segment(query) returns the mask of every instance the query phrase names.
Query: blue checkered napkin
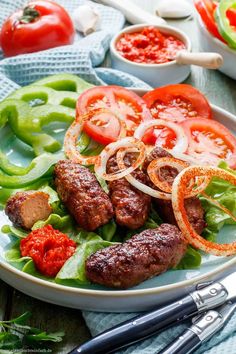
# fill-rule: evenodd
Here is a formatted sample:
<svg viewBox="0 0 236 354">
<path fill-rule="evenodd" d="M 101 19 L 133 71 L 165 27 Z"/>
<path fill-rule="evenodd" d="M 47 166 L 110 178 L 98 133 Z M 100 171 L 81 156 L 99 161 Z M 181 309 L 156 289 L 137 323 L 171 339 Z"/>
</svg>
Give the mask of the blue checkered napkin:
<svg viewBox="0 0 236 354">
<path fill-rule="evenodd" d="M 220 332 L 216 334 L 207 342 L 194 352 L 194 354 L 236 354 L 236 312 L 231 319 Z M 163 348 L 182 333 L 191 323 L 189 322 L 185 324 L 180 324 L 165 331 L 160 334 L 133 345 L 123 350 L 115 352 L 118 354 L 156 354 Z M 128 313 L 124 314 L 110 313 L 98 313 L 83 311 L 83 316 L 90 331 L 93 336 L 97 335 L 103 331 L 112 327 L 139 314 L 137 313 Z"/>
<path fill-rule="evenodd" d="M 0 72 L 7 77 L 20 85 L 25 85 L 48 75 L 65 72 L 79 75 L 84 79 L 97 84 L 103 84 L 102 80 L 97 76 L 93 68 L 101 64 L 104 59 L 111 37 L 124 26 L 124 17 L 118 10 L 93 3 L 89 3 L 98 9 L 101 16 L 101 30 L 84 37 L 77 33 L 75 42 L 71 45 L 55 48 L 40 52 L 2 59 L 0 63 Z M 1 7 L 0 16 L 0 26 L 6 18 L 17 9 L 20 8 L 28 2 L 24 0 L 0 0 Z M 80 5 L 86 3 L 86 1 L 80 0 L 58 0 L 57 2 L 64 6 L 71 15 L 74 9 Z M 2 52 L 0 58 L 4 58 Z"/>
</svg>

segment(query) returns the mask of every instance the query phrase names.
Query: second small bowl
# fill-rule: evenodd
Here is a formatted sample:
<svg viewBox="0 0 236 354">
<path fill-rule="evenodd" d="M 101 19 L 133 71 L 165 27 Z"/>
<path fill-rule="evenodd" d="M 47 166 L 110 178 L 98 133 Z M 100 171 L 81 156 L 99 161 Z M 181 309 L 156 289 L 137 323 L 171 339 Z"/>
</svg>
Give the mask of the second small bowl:
<svg viewBox="0 0 236 354">
<path fill-rule="evenodd" d="M 176 60 L 161 64 L 155 64 L 137 63 L 126 59 L 120 55 L 116 48 L 117 41 L 119 40 L 124 33 L 130 33 L 142 31 L 144 27 L 149 27 L 151 24 L 142 24 L 140 25 L 136 25 L 130 26 L 121 31 L 115 36 L 111 42 L 110 46 L 111 60 L 111 64 L 113 68 L 122 71 L 127 72 L 139 78 L 149 84 L 150 86 L 155 87 L 163 86 L 169 84 L 174 84 L 179 83 L 183 81 L 189 76 L 190 72 L 190 65 L 180 65 L 176 63 Z M 191 52 L 191 43 L 189 39 L 185 33 L 178 29 L 174 28 L 170 26 L 160 26 L 154 25 L 153 27 L 157 28 L 161 32 L 165 34 L 169 34 L 174 36 L 181 40 L 184 44 L 187 51 Z"/>
<path fill-rule="evenodd" d="M 220 71 L 231 78 L 236 80 L 236 64 L 235 66 L 236 58 L 236 50 L 229 48 L 227 45 L 211 35 L 205 27 L 199 15 L 197 16 L 197 20 L 199 31 L 200 41 L 202 49 L 202 50 L 209 51 L 213 51 L 222 55 L 224 61 L 223 65 L 219 68 L 219 72 Z"/>
</svg>

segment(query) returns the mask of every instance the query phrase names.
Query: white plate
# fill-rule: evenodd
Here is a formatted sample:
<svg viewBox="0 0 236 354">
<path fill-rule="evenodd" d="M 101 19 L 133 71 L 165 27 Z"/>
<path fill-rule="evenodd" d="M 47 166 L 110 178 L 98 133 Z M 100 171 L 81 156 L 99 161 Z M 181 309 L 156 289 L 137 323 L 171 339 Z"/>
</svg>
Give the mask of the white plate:
<svg viewBox="0 0 236 354">
<path fill-rule="evenodd" d="M 222 257 L 206 256 L 203 257 L 203 263 L 199 269 L 191 270 L 171 270 L 161 275 L 146 281 L 136 287 L 129 290 L 120 290 L 116 291 L 93 285 L 82 288 L 74 288 L 53 283 L 34 277 L 19 270 L 8 264 L 4 258 L 4 253 L 6 248 L 10 241 L 9 237 L 5 234 L 0 234 L 0 277 L 6 282 L 17 289 L 29 295 L 44 301 L 64 306 L 87 310 L 100 311 L 126 312 L 146 310 L 158 305 L 171 301 L 177 297 L 182 295 L 194 288 L 194 285 L 207 279 L 217 279 L 230 272 L 236 267 L 236 257 L 226 258 Z M 236 117 L 224 110 L 216 106 L 212 105 L 214 118 L 222 123 L 236 134 Z M 222 230 L 219 237 L 223 241 L 228 242 L 236 239 L 236 230 L 235 226 L 229 226 Z M 0 215 L 0 227 L 8 222 L 3 212 Z M 137 93 L 141 94 L 143 90 L 136 90 Z"/>
</svg>

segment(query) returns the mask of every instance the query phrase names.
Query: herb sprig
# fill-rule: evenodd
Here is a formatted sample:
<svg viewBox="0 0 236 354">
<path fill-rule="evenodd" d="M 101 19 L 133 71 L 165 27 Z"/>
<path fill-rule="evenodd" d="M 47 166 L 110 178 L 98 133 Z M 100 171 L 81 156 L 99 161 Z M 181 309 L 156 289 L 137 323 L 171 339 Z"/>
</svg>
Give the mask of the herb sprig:
<svg viewBox="0 0 236 354">
<path fill-rule="evenodd" d="M 14 319 L 6 321 L 0 321 L 0 353 L 10 354 L 11 353 L 21 353 L 21 350 L 39 348 L 45 348 L 45 344 L 47 346 L 49 342 L 61 342 L 65 332 L 48 333 L 37 328 L 32 327 L 26 324 L 28 320 L 31 316 L 31 312 L 25 312 L 20 316 Z M 47 352 L 51 352 L 48 349 Z"/>
</svg>

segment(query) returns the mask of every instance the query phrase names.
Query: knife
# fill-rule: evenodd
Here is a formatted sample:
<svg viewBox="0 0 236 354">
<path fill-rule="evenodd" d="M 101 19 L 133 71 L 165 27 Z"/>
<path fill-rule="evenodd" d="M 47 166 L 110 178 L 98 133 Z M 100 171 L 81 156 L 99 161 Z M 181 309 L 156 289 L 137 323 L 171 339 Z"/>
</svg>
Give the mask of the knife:
<svg viewBox="0 0 236 354">
<path fill-rule="evenodd" d="M 102 354 L 111 353 L 114 351 L 158 333 L 174 324 L 194 315 L 217 307 L 227 302 L 236 298 L 236 272 L 233 273 L 224 278 L 219 281 L 205 284 L 199 284 L 196 290 L 190 293 L 186 296 L 166 306 L 158 308 L 148 313 L 142 314 L 118 325 L 100 334 L 73 350 L 69 354 L 76 354 L 80 353 L 85 354 Z"/>
<path fill-rule="evenodd" d="M 236 303 L 228 302 L 224 305 L 223 305 L 215 310 L 208 311 L 204 314 L 193 318 L 193 325 L 182 333 L 179 337 L 166 347 L 160 352 L 157 354 L 189 354 L 191 353 L 212 337 L 215 333 L 219 331 L 231 317 L 236 308 Z"/>
</svg>

